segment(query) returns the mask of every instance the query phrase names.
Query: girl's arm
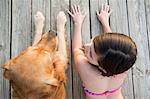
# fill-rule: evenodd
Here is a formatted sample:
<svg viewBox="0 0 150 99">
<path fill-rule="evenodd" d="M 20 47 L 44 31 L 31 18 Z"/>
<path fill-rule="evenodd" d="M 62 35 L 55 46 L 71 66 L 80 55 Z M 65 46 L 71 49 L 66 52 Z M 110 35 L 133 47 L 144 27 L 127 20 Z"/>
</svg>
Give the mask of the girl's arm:
<svg viewBox="0 0 150 99">
<path fill-rule="evenodd" d="M 72 46 L 73 52 L 76 48 L 77 49 L 82 47 L 82 39 L 81 34 L 82 24 L 78 23 L 75 23 L 74 26 L 73 33 L 72 42 Z"/>
<path fill-rule="evenodd" d="M 68 12 L 71 16 L 73 18 L 74 26 L 73 32 L 72 43 L 72 47 L 73 53 L 78 49 L 82 47 L 82 39 L 81 34 L 82 24 L 84 20 L 85 16 L 85 14 L 82 14 L 80 10 L 80 6 L 79 5 L 76 5 L 72 6 L 72 12 L 68 11 Z"/>
<path fill-rule="evenodd" d="M 105 4 L 105 5 L 102 4 L 101 10 L 96 12 L 98 18 L 102 25 L 102 26 L 104 33 L 112 32 L 110 27 L 109 24 L 109 19 L 112 12 L 112 10 L 110 10 L 108 5 Z"/>
<path fill-rule="evenodd" d="M 72 7 L 72 12 L 68 11 L 68 12 L 71 16 L 73 19 L 74 25 L 72 41 L 72 48 L 74 59 L 74 61 L 76 65 L 75 65 L 78 72 L 80 76 L 84 83 L 85 82 L 91 81 L 91 78 L 95 77 L 91 74 L 89 76 L 89 72 L 91 72 L 91 66 L 88 62 L 87 58 L 86 58 L 84 53 L 80 49 L 82 46 L 82 41 L 81 34 L 82 24 L 84 20 L 85 16 L 86 15 L 81 13 L 79 5 L 75 5 L 73 6 Z M 87 76 L 88 74 L 88 78 Z"/>
</svg>

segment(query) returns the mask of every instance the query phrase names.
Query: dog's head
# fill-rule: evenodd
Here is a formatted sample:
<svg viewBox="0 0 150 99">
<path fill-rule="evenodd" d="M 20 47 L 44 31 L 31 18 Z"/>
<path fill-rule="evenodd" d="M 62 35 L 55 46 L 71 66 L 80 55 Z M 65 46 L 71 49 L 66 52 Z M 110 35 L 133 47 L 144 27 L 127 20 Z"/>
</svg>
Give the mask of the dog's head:
<svg viewBox="0 0 150 99">
<path fill-rule="evenodd" d="M 57 50 L 58 42 L 58 40 L 57 33 L 51 30 L 50 31 L 43 34 L 42 37 L 42 38 L 35 46 L 41 47 L 48 51 L 49 52 L 53 52 Z"/>
<path fill-rule="evenodd" d="M 37 45 L 28 48 L 23 51 L 17 56 L 6 62 L 2 67 L 4 70 L 4 76 L 11 81 L 14 92 L 22 99 L 26 98 L 39 99 L 50 99 L 55 96 L 56 98 L 56 94 L 58 96 L 64 95 L 64 92 L 62 92 L 64 89 L 62 82 L 64 82 L 59 80 L 60 76 L 58 78 L 59 73 L 57 72 L 56 59 L 54 59 L 54 57 L 57 58 L 55 54 L 56 54 L 57 46 L 58 45 L 57 36 L 55 33 L 47 33 L 43 34 L 42 38 Z M 63 72 L 62 75 L 64 72 L 63 70 Z M 57 92 L 59 91 L 60 93 Z"/>
</svg>

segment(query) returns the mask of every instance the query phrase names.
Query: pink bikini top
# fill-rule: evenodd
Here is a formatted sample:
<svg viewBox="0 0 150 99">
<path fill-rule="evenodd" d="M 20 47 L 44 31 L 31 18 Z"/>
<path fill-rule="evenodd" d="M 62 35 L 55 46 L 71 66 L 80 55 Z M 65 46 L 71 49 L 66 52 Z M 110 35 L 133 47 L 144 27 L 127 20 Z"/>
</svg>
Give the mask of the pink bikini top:
<svg viewBox="0 0 150 99">
<path fill-rule="evenodd" d="M 89 90 L 83 86 L 83 88 L 86 94 L 93 96 L 107 96 L 112 94 L 116 92 L 122 88 L 123 84 L 121 85 L 117 88 L 112 90 L 108 90 L 102 93 L 95 93 Z M 122 73 L 120 74 L 128 74 L 128 72 L 126 71 Z M 117 75 L 114 75 L 110 77 L 116 78 Z"/>
</svg>

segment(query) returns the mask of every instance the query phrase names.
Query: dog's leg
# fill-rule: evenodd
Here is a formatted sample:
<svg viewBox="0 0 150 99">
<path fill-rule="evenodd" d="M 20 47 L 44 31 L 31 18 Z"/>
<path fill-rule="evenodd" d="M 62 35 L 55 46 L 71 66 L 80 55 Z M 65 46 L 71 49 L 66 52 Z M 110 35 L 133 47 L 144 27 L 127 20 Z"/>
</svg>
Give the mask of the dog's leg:
<svg viewBox="0 0 150 99">
<path fill-rule="evenodd" d="M 36 12 L 38 13 L 34 16 L 35 22 L 35 37 L 33 43 L 33 47 L 35 45 L 41 40 L 42 32 L 44 25 L 45 18 L 41 12 Z"/>
<path fill-rule="evenodd" d="M 67 50 L 66 46 L 67 46 L 65 38 L 66 34 L 65 36 L 65 25 L 67 21 L 67 20 L 66 16 L 64 12 L 60 11 L 58 15 L 57 16 L 57 27 L 58 41 L 59 42 L 58 46 L 58 50 L 61 54 L 62 55 L 67 59 Z"/>
</svg>

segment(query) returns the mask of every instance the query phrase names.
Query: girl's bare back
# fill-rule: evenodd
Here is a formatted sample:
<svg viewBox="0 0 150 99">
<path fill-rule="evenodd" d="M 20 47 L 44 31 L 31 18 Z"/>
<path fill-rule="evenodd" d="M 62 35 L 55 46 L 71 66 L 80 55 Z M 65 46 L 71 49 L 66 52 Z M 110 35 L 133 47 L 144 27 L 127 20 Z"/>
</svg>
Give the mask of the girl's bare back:
<svg viewBox="0 0 150 99">
<path fill-rule="evenodd" d="M 84 86 L 89 90 L 95 93 L 102 93 L 109 90 L 113 90 L 121 86 L 124 87 L 124 81 L 127 75 L 123 73 L 124 74 L 119 74 L 114 77 L 105 77 L 101 75 L 100 75 L 99 71 L 93 68 L 91 68 L 93 67 L 89 65 L 91 64 L 88 64 L 84 67 L 88 68 L 86 69 L 87 73 L 89 70 L 90 74 L 86 74 L 86 79 L 85 77 L 81 77 L 82 80 L 82 78 L 85 79 L 81 81 L 83 81 L 83 86 Z M 119 90 L 114 93 L 110 95 L 102 96 L 95 96 L 87 94 L 86 95 L 86 99 L 123 99 L 122 92 L 121 94 L 121 89 Z"/>
</svg>

